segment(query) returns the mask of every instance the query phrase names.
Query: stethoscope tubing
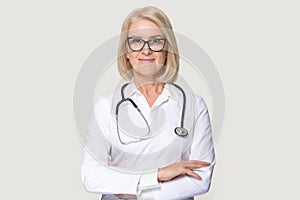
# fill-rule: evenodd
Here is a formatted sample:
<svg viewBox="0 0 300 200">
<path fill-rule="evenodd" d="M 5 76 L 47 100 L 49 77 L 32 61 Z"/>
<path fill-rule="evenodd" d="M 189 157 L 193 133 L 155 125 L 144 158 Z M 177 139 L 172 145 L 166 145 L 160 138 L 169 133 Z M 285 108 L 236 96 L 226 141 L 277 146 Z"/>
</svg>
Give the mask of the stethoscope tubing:
<svg viewBox="0 0 300 200">
<path fill-rule="evenodd" d="M 145 117 L 140 110 L 135 102 L 130 98 L 125 98 L 124 91 L 126 87 L 127 87 L 129 83 L 125 83 L 121 88 L 121 95 L 122 99 L 117 103 L 115 111 L 117 128 L 117 132 L 119 140 L 121 143 L 121 144 L 125 145 L 138 142 L 142 140 L 148 139 L 151 131 L 148 122 Z M 135 138 L 135 140 L 130 142 L 123 142 L 120 136 L 119 129 L 118 117 L 119 113 L 119 108 L 121 104 L 125 102 L 125 101 L 129 101 L 139 113 L 142 117 L 147 125 L 148 131 L 148 133 L 144 136 L 139 138 Z M 184 121 L 186 102 L 186 95 L 183 89 L 178 85 L 174 83 L 172 83 L 173 86 L 180 90 L 183 96 L 183 103 L 181 115 L 181 120 L 180 127 L 176 127 L 174 130 L 177 135 L 182 137 L 187 136 L 188 132 L 184 127 Z"/>
</svg>

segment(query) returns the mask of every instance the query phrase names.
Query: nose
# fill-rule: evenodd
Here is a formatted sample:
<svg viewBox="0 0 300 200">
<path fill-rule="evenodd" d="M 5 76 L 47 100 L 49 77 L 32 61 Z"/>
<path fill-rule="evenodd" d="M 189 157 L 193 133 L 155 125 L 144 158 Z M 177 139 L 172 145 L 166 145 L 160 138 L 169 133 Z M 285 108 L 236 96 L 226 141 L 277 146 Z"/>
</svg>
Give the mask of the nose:
<svg viewBox="0 0 300 200">
<path fill-rule="evenodd" d="M 153 52 L 152 51 L 149 47 L 148 44 L 145 44 L 144 48 L 141 50 L 143 54 L 148 55 L 149 55 Z"/>
</svg>

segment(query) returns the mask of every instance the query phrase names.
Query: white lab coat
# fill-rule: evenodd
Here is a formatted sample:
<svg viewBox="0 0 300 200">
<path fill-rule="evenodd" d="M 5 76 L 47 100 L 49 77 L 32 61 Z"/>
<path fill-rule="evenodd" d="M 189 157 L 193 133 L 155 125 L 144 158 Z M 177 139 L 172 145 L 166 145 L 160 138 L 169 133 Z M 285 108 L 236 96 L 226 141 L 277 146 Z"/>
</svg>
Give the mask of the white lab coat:
<svg viewBox="0 0 300 200">
<path fill-rule="evenodd" d="M 215 162 L 214 145 L 213 145 L 209 115 L 205 102 L 201 97 L 185 91 L 187 97 L 184 126 L 189 132 L 188 137 L 179 137 L 174 132 L 175 127 L 180 126 L 181 112 L 183 104 L 181 92 L 173 86 L 166 84 L 162 93 L 155 102 L 151 109 L 143 96 L 132 83 L 126 88 L 125 97 L 132 98 L 144 115 L 152 130 L 150 138 L 126 145 L 121 144 L 116 129 L 115 110 L 115 106 L 119 99 L 113 94 L 101 97 L 95 106 L 88 129 L 85 149 L 81 169 L 82 180 L 87 191 L 103 194 L 102 199 L 112 200 L 117 198 L 110 194 L 137 194 L 139 199 L 160 199 L 165 200 L 172 199 L 190 199 L 194 196 L 205 193 L 210 189 L 211 178 Z M 157 169 L 182 160 L 200 160 L 212 163 L 209 167 L 193 170 L 203 178 L 199 180 L 192 177 L 186 176 L 180 176 L 170 181 L 157 183 Z M 119 123 L 120 137 L 125 141 L 133 141 L 129 135 L 142 134 L 144 137 L 147 132 L 144 123 L 135 108 L 125 103 L 120 109 L 119 113 L 124 112 L 123 120 L 121 116 Z M 115 167 L 111 167 L 107 164 L 111 160 Z M 134 127 L 131 134 L 130 131 L 130 127 Z M 126 119 L 128 122 L 126 126 Z"/>
</svg>

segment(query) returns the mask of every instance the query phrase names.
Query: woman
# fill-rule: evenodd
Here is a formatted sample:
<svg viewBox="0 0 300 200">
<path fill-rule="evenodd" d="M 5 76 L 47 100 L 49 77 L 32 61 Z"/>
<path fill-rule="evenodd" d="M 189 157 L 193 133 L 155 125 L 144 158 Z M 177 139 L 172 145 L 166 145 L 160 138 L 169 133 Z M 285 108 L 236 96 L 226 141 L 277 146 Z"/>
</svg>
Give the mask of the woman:
<svg viewBox="0 0 300 200">
<path fill-rule="evenodd" d="M 101 199 L 191 199 L 195 196 L 205 193 L 209 190 L 215 159 L 208 110 L 202 98 L 174 84 L 177 78 L 179 65 L 179 56 L 175 38 L 170 21 L 162 11 L 154 7 L 149 6 L 132 11 L 123 22 L 118 54 L 118 66 L 121 76 L 130 83 L 124 85 L 117 91 L 122 97 L 113 94 L 101 97 L 95 106 L 91 121 L 88 128 L 87 141 L 81 169 L 83 182 L 87 191 L 103 194 Z"/>
</svg>

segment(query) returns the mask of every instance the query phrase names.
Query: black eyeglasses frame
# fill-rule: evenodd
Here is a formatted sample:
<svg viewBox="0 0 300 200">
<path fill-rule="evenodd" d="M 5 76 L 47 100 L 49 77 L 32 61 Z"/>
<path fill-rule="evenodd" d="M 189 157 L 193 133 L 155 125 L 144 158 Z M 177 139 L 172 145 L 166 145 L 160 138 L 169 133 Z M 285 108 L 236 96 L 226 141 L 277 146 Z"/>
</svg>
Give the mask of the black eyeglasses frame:
<svg viewBox="0 0 300 200">
<path fill-rule="evenodd" d="M 154 38 L 147 41 L 143 40 L 144 39 L 138 38 L 138 39 L 142 40 L 144 43 L 142 47 L 138 50 L 136 50 L 132 49 L 129 43 L 129 40 L 133 38 L 137 38 L 135 37 L 127 37 L 126 42 L 127 40 L 127 44 L 130 50 L 136 52 L 141 51 L 145 46 L 145 44 L 147 44 L 149 49 L 154 52 L 160 52 L 164 50 L 166 43 L 167 39 L 163 38 Z M 158 40 L 162 40 L 164 41 L 163 46 L 160 50 L 154 50 L 150 47 L 149 43 L 151 40 L 155 40 L 154 39 Z"/>
</svg>

